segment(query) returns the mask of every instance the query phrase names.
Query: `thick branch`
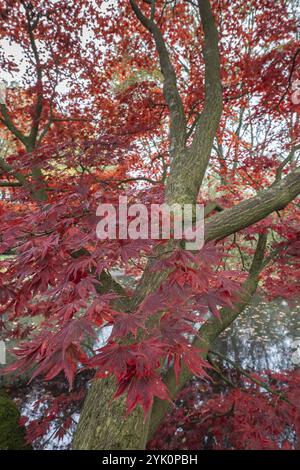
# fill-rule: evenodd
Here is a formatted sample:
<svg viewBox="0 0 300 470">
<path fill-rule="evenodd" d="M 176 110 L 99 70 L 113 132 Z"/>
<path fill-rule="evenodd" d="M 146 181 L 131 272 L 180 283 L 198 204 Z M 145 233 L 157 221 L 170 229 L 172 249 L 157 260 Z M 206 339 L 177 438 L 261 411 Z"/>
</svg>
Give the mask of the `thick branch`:
<svg viewBox="0 0 300 470">
<path fill-rule="evenodd" d="M 244 201 L 209 218 L 205 227 L 205 240 L 208 241 L 222 239 L 247 227 L 263 219 L 273 212 L 283 209 L 287 205 L 300 194 L 300 167 L 292 172 L 283 179 L 270 188 L 263 190 L 254 197 Z"/>
<path fill-rule="evenodd" d="M 164 78 L 163 88 L 164 96 L 170 112 L 170 152 L 172 157 L 178 158 L 185 148 L 186 136 L 186 119 L 183 104 L 177 88 L 177 80 L 175 71 L 170 59 L 169 53 L 166 46 L 162 33 L 154 21 L 154 13 L 155 1 L 152 0 L 152 11 L 151 18 L 146 17 L 138 6 L 135 0 L 130 0 L 131 6 L 135 14 L 141 23 L 153 36 L 159 57 L 161 70 Z"/>
<path fill-rule="evenodd" d="M 31 4 L 26 5 L 24 1 L 22 3 L 25 9 L 26 18 L 27 22 L 27 29 L 29 37 L 31 47 L 34 58 L 34 63 L 36 70 L 36 80 L 37 96 L 35 106 L 35 110 L 32 125 L 28 139 L 27 150 L 31 151 L 35 148 L 37 136 L 38 134 L 40 121 L 43 109 L 42 72 L 42 66 L 39 55 L 38 49 L 36 43 L 34 32 L 39 20 L 39 14 L 34 17 Z"/>
<path fill-rule="evenodd" d="M 19 184 L 19 186 L 23 186 L 28 188 L 30 187 L 30 183 L 27 180 L 25 176 L 20 173 L 14 171 L 14 169 L 7 163 L 5 161 L 1 156 L 0 158 L 0 167 L 3 171 L 4 173 L 14 177 L 18 182 Z"/>
<path fill-rule="evenodd" d="M 200 329 L 199 334 L 194 341 L 194 346 L 199 347 L 202 351 L 201 356 L 205 358 L 213 342 L 243 311 L 248 305 L 257 289 L 259 279 L 259 275 L 263 267 L 264 256 L 267 240 L 267 234 L 260 234 L 255 254 L 250 268 L 248 277 L 243 286 L 239 301 L 233 309 L 225 308 L 221 309 L 221 322 L 215 317 L 206 321 Z M 170 403 L 157 399 L 154 403 L 152 411 L 149 429 L 148 440 L 152 438 L 156 431 L 161 421 L 170 407 Z M 171 395 L 174 399 L 180 390 L 192 376 L 191 372 L 184 366 L 182 369 L 178 383 L 176 380 L 174 370 L 170 369 L 167 374 L 165 380 Z"/>
<path fill-rule="evenodd" d="M 17 180 L 18 184 L 14 184 L 10 183 L 9 186 L 22 186 L 31 192 L 33 198 L 37 201 L 44 201 L 48 199 L 47 193 L 45 187 L 38 187 L 38 188 L 31 183 L 26 176 L 14 170 L 4 159 L 0 157 L 0 167 L 3 171 L 3 172 L 9 176 L 13 176 Z M 43 183 L 42 178 L 41 170 L 38 168 L 32 168 L 32 174 L 36 182 L 40 185 Z M 5 183 L 1 185 L 8 187 Z"/>
<path fill-rule="evenodd" d="M 223 239 L 263 219 L 273 212 L 283 209 L 287 205 L 300 194 L 300 169 L 296 169 L 282 180 L 269 188 L 262 191 L 256 196 L 242 202 L 228 209 L 222 211 L 208 218 L 205 224 L 204 235 L 206 242 Z M 150 262 L 144 272 L 133 299 L 133 305 L 136 306 L 150 293 L 156 290 L 167 277 L 170 271 L 152 271 Z"/>
<path fill-rule="evenodd" d="M 8 112 L 7 108 L 5 104 L 0 104 L 0 109 L 2 116 L 2 118 L 0 118 L 0 122 L 7 127 L 8 130 L 26 147 L 28 143 L 28 138 L 16 127 L 11 118 Z"/>
<path fill-rule="evenodd" d="M 196 199 L 204 177 L 211 153 L 213 143 L 219 124 L 222 112 L 222 92 L 220 70 L 220 61 L 218 45 L 218 34 L 211 9 L 209 0 L 198 0 L 198 4 L 204 33 L 204 46 L 203 53 L 205 65 L 205 97 L 204 108 L 197 121 L 195 128 L 194 137 L 190 148 L 187 153 L 186 158 L 177 159 L 171 166 L 171 173 L 167 183 L 167 190 L 166 188 L 167 199 L 179 203 L 194 203 Z"/>
<path fill-rule="evenodd" d="M 204 108 L 196 127 L 192 147 L 192 153 L 201 151 L 203 135 L 202 135 L 205 131 L 209 131 L 211 139 L 215 138 L 215 133 L 218 127 L 222 109 L 222 93 L 219 50 L 218 45 L 218 34 L 211 8 L 209 0 L 198 0 L 198 4 L 204 33 L 204 46 L 203 53 L 205 65 L 205 99 Z M 207 125 L 207 121 L 208 117 L 214 115 L 214 128 Z"/>
</svg>

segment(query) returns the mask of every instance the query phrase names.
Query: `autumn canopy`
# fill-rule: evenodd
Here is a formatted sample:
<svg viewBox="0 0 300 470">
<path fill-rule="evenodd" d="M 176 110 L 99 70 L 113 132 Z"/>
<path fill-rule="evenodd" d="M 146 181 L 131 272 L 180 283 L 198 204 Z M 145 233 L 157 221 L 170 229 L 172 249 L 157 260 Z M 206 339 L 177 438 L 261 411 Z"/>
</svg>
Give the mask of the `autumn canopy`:
<svg viewBox="0 0 300 470">
<path fill-rule="evenodd" d="M 78 376 L 89 371 L 94 375 L 73 442 L 75 449 L 143 449 L 153 436 L 181 390 L 193 376 L 207 381 L 215 371 L 208 355 L 213 341 L 241 314 L 257 291 L 267 299 L 278 297 L 294 300 L 300 292 L 300 165 L 300 64 L 299 7 L 295 1 L 271 0 L 76 0 L 0 0 L 0 77 L 2 81 L 0 113 L 0 339 L 17 340 L 16 361 L 8 365 L 5 372 L 30 373 L 31 378 L 67 380 L 71 395 Z M 116 239 L 101 240 L 96 236 L 97 209 L 101 203 L 118 204 L 119 196 L 126 196 L 130 204 L 203 204 L 205 209 L 205 246 L 199 251 L 186 250 L 184 240 Z M 250 410 L 269 406 L 267 414 L 274 421 L 254 437 L 250 423 L 238 422 L 245 435 L 242 442 L 231 439 L 236 447 L 276 449 L 282 445 L 281 432 L 287 426 L 294 428 L 299 440 L 284 440 L 287 448 L 300 445 L 299 369 L 272 378 L 271 390 L 268 375 L 259 378 L 267 387 L 232 392 L 221 410 L 232 409 L 234 399 Z M 63 403 L 67 403 L 67 394 L 52 411 L 50 422 Z M 104 331 L 107 340 L 99 345 L 99 338 Z M 272 428 L 276 418 L 279 422 L 276 433 Z M 38 434 L 36 430 L 30 434 L 33 442 Z M 221 403 L 212 403 L 210 413 Z M 216 430 L 216 441 L 223 442 Z"/>
</svg>

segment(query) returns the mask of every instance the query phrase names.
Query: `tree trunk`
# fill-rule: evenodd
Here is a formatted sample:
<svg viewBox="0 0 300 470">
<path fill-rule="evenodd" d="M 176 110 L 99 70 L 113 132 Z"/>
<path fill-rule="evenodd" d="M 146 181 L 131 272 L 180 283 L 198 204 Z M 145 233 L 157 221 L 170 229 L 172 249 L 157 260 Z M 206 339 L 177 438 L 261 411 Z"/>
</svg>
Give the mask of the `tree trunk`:
<svg viewBox="0 0 300 470">
<path fill-rule="evenodd" d="M 94 380 L 86 398 L 80 420 L 73 443 L 73 448 L 79 450 L 135 450 L 144 449 L 146 444 L 147 426 L 143 413 L 140 407 L 136 408 L 130 415 L 126 417 L 125 399 L 121 398 L 113 400 L 113 396 L 115 392 L 115 383 L 113 378 L 110 378 Z"/>
</svg>

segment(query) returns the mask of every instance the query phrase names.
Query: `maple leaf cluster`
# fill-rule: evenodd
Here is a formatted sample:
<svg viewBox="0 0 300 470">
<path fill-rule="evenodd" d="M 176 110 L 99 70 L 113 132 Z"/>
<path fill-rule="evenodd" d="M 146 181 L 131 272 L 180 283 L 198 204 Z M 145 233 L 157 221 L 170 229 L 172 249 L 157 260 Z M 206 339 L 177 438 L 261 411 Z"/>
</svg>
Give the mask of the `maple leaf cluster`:
<svg viewBox="0 0 300 470">
<path fill-rule="evenodd" d="M 261 375 L 250 373 L 248 377 L 235 377 L 235 381 L 240 381 L 239 386 L 235 388 L 226 387 L 221 395 L 212 384 L 204 384 L 200 381 L 191 381 L 178 397 L 176 409 L 169 414 L 153 439 L 149 444 L 149 449 L 187 449 L 194 450 L 205 449 L 276 450 L 288 450 L 299 449 L 299 439 L 300 411 L 298 398 L 300 383 L 299 371 L 283 371 L 279 373 L 267 371 Z"/>
</svg>

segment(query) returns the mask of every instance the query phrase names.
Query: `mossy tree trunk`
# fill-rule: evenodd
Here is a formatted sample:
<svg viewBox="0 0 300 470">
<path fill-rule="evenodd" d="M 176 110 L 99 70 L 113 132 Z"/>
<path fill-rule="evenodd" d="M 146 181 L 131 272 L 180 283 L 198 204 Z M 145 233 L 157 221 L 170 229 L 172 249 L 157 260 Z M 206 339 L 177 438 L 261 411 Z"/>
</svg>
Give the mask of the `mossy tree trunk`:
<svg viewBox="0 0 300 470">
<path fill-rule="evenodd" d="M 111 450 L 136 450 L 145 448 L 147 432 L 146 433 L 147 426 L 141 408 L 136 408 L 127 418 L 124 399 L 119 399 L 113 400 L 113 396 L 115 392 L 115 384 L 113 378 L 109 377 L 108 378 L 94 381 L 85 401 L 81 419 L 73 442 L 73 448 L 83 450 L 94 450 L 98 449 Z"/>
</svg>

